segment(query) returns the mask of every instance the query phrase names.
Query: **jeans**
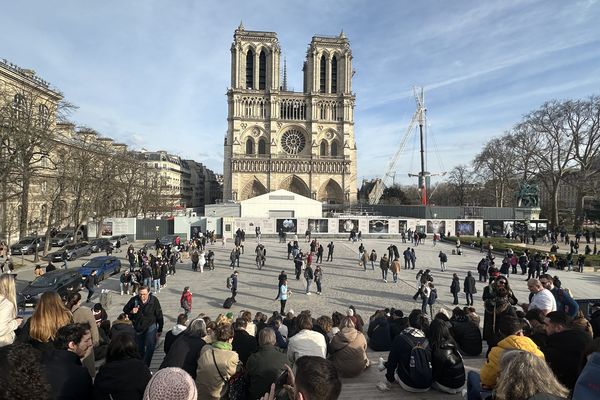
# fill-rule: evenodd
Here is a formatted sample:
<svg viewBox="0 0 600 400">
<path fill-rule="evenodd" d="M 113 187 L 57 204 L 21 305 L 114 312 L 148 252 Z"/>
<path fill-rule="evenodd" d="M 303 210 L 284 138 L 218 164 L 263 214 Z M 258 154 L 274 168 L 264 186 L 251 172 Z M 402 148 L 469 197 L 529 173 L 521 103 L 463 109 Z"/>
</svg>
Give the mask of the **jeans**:
<svg viewBox="0 0 600 400">
<path fill-rule="evenodd" d="M 421 309 L 423 314 L 427 314 L 427 311 L 428 297 L 424 297 L 423 295 L 422 301 L 422 305 Z"/>
<path fill-rule="evenodd" d="M 317 292 L 320 293 L 321 293 L 321 282 L 319 279 L 317 282 L 316 280 Z"/>
<path fill-rule="evenodd" d="M 308 279 L 305 281 L 307 282 L 306 289 L 306 293 L 309 293 L 310 292 L 310 288 L 312 281 Z"/>
<path fill-rule="evenodd" d="M 393 279 L 394 283 L 396 283 L 398 278 L 398 274 L 395 272 L 391 273 L 393 274 Z"/>
<path fill-rule="evenodd" d="M 382 278 L 383 280 L 387 280 L 387 276 L 388 270 L 386 269 L 382 269 Z"/>
<path fill-rule="evenodd" d="M 156 279 L 153 279 L 153 286 L 156 293 L 159 293 L 160 291 L 160 278 Z"/>
<path fill-rule="evenodd" d="M 458 295 L 455 291 L 455 293 L 453 293 L 453 297 L 454 299 L 453 303 L 454 305 L 458 305 L 459 301 L 458 300 Z"/>
<path fill-rule="evenodd" d="M 129 284 L 127 283 L 120 283 L 120 291 L 121 293 L 126 292 L 124 293 L 129 293 Z"/>
<path fill-rule="evenodd" d="M 481 388 L 481 384 L 480 377 L 479 373 L 473 371 L 469 371 L 467 375 L 467 400 L 479 400 L 484 399 L 490 395 L 491 395 L 491 391 L 483 390 Z"/>
<path fill-rule="evenodd" d="M 144 332 L 139 333 L 138 331 L 136 334 L 136 342 L 138 346 L 138 350 L 141 357 L 145 364 L 149 367 L 151 363 L 155 349 L 156 343 L 157 325 L 153 324 Z"/>
<path fill-rule="evenodd" d="M 152 278 L 148 277 L 143 279 L 143 285 L 147 287 L 150 291 L 152 284 Z"/>
</svg>

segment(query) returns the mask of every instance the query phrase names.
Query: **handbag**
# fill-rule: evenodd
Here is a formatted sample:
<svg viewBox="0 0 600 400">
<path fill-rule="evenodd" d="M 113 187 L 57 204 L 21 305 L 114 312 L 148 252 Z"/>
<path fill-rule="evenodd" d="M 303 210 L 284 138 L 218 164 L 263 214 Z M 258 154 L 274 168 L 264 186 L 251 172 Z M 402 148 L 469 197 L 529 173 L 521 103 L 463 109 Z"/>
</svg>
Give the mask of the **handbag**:
<svg viewBox="0 0 600 400">
<path fill-rule="evenodd" d="M 238 371 L 234 374 L 227 380 L 220 371 L 215 358 L 214 350 L 212 350 L 213 361 L 219 375 L 227 387 L 225 394 L 222 398 L 232 400 L 246 400 L 246 386 L 247 386 L 243 370 Z"/>
</svg>

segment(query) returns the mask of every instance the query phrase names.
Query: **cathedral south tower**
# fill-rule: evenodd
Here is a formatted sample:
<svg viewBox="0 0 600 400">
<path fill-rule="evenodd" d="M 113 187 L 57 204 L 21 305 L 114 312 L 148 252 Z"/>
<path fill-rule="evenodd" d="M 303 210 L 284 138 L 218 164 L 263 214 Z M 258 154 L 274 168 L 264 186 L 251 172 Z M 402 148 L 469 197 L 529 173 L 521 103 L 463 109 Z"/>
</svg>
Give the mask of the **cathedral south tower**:
<svg viewBox="0 0 600 400">
<path fill-rule="evenodd" d="M 356 203 L 356 149 L 353 117 L 355 97 L 352 91 L 352 55 L 348 40 L 343 33 L 334 37 L 314 36 L 308 48 L 304 65 L 304 92 L 288 91 L 284 80 L 280 83 L 281 51 L 276 33 L 245 30 L 241 24 L 235 32 L 231 52 L 231 88 L 227 91 L 228 107 L 228 128 L 224 146 L 224 200 L 243 200 L 279 189 L 283 189 L 330 204 L 347 205 Z"/>
</svg>

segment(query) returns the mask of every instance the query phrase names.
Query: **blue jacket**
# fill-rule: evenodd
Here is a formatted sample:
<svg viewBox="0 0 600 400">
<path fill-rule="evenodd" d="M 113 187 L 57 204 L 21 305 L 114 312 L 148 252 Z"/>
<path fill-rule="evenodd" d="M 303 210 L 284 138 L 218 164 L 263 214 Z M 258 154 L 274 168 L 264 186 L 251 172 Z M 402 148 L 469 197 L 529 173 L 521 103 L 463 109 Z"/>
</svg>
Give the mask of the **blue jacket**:
<svg viewBox="0 0 600 400">
<path fill-rule="evenodd" d="M 557 305 L 557 310 L 566 312 L 573 319 L 577 314 L 579 310 L 579 305 L 565 290 L 560 288 L 554 287 L 551 291 L 555 298 Z"/>
</svg>

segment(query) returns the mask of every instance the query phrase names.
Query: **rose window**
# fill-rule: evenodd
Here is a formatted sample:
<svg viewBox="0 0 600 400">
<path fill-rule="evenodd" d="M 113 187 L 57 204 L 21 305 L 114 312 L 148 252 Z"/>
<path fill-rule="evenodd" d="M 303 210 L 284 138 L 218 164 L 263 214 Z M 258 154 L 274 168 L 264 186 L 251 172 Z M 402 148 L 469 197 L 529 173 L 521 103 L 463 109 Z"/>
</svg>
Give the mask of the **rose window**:
<svg viewBox="0 0 600 400">
<path fill-rule="evenodd" d="M 281 144 L 283 149 L 286 153 L 294 155 L 298 154 L 305 148 L 306 142 L 305 136 L 299 131 L 295 130 L 288 130 L 282 135 L 281 140 Z"/>
</svg>

